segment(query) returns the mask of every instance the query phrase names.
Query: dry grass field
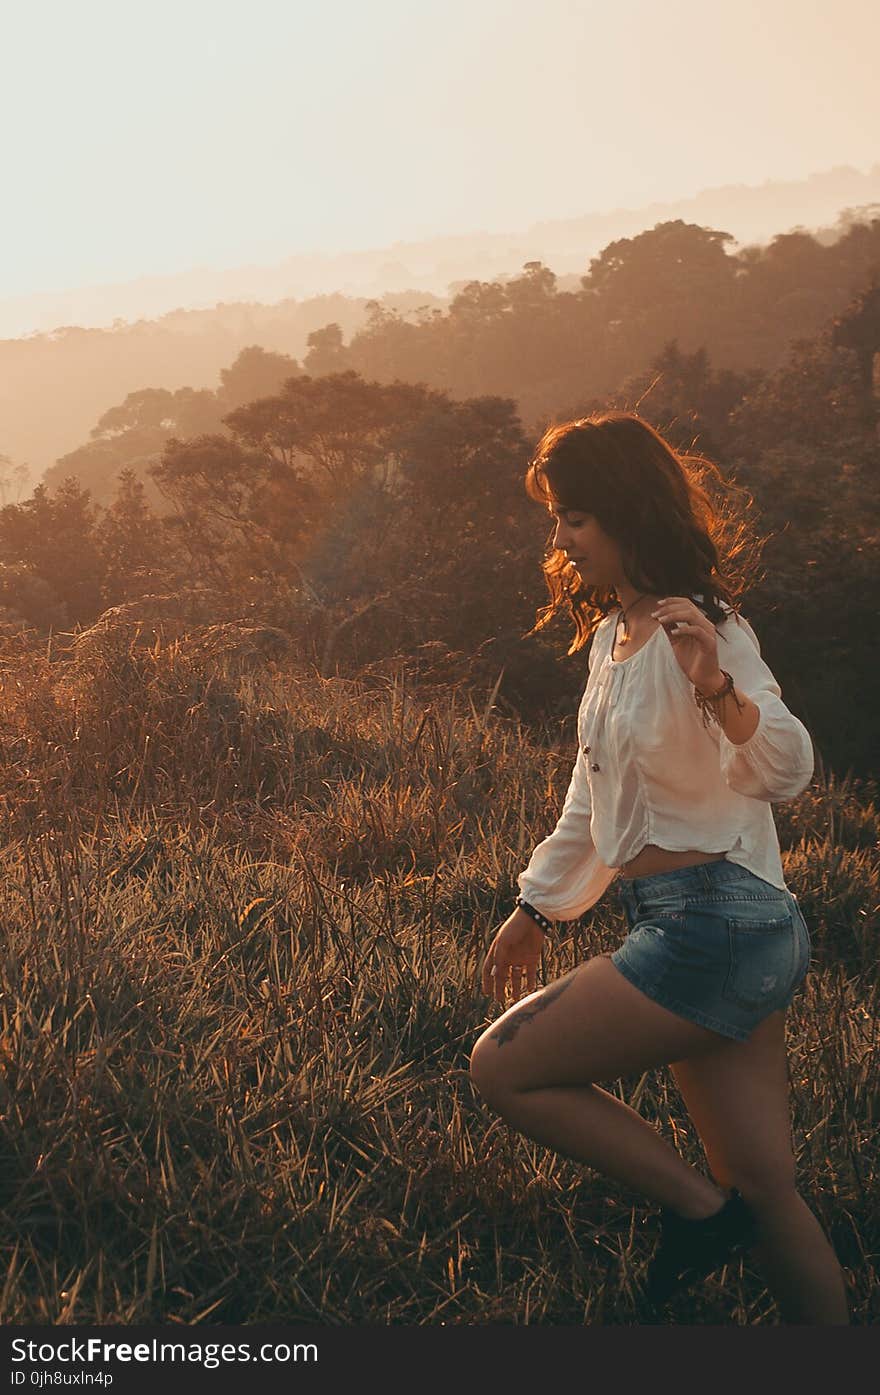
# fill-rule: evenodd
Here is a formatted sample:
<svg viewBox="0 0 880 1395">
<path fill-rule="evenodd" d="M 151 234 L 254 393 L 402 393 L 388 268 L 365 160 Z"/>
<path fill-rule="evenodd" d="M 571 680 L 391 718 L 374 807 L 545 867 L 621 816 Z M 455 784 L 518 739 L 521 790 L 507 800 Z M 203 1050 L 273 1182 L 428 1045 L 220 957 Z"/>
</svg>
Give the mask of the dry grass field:
<svg viewBox="0 0 880 1395">
<path fill-rule="evenodd" d="M 0 1002 L 0 1320 L 7 1323 L 619 1324 L 640 1323 L 638 1277 L 654 1246 L 653 1206 L 591 1170 L 532 1144 L 488 1113 L 468 1081 L 469 1051 L 494 1010 L 479 990 L 479 966 L 487 940 L 512 908 L 516 874 L 555 822 L 573 759 L 574 725 L 536 734 L 460 684 L 420 691 L 400 664 L 353 679 L 322 678 L 285 655 L 275 632 L 227 625 L 171 635 L 118 621 L 84 632 L 62 657 L 11 633 L 0 644 L 0 820 L 2 827 Z M 812 928 L 815 961 L 788 1018 L 794 1132 L 802 1190 L 832 1239 L 847 1277 L 853 1324 L 877 1321 L 880 1239 L 877 931 L 880 926 L 877 788 L 820 772 L 800 799 L 775 807 L 787 878 Z M 747 1259 L 670 1305 L 669 1323 L 777 1324 L 775 1305 Z M 671 1077 L 662 1071 L 608 1083 L 694 1162 L 705 1161 Z M 613 889 L 545 953 L 544 982 L 623 938 L 624 924 Z"/>
</svg>

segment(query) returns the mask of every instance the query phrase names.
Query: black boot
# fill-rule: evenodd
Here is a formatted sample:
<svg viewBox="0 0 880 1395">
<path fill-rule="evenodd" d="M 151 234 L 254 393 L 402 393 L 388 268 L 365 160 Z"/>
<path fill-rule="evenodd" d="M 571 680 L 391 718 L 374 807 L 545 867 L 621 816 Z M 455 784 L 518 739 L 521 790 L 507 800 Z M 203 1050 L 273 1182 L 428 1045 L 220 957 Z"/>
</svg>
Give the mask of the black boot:
<svg viewBox="0 0 880 1395">
<path fill-rule="evenodd" d="M 649 1264 L 646 1277 L 645 1295 L 650 1303 L 662 1302 L 673 1294 L 685 1291 L 700 1279 L 720 1267 L 734 1254 L 747 1248 L 756 1231 L 756 1218 L 736 1188 L 732 1188 L 726 1201 L 719 1211 L 704 1219 L 688 1219 L 671 1210 L 660 1208 L 660 1242 Z"/>
</svg>

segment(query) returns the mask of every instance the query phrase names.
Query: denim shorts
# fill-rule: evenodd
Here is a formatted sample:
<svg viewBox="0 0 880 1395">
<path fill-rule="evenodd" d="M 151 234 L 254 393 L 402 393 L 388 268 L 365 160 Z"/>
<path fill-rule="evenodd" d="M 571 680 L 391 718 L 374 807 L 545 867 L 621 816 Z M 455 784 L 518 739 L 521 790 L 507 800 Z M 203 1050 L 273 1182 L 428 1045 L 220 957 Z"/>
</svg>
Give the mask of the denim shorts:
<svg viewBox="0 0 880 1395">
<path fill-rule="evenodd" d="M 788 1006 L 808 971 L 811 953 L 811 935 L 793 893 L 778 888 L 744 868 L 724 859 L 642 877 L 618 879 L 618 888 L 630 933 L 610 957 L 620 972 L 645 994 L 675 1013 L 733 1040 L 745 1041 L 755 1026 L 771 1013 Z"/>
</svg>

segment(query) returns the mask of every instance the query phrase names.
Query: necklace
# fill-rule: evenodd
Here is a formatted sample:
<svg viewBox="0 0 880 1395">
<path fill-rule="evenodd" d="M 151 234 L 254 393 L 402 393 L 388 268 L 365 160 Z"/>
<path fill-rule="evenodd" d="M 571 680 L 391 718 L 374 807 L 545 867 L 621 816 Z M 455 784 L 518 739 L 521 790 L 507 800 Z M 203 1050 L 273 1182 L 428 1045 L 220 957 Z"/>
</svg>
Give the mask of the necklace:
<svg viewBox="0 0 880 1395">
<path fill-rule="evenodd" d="M 644 593 L 627 608 L 621 607 L 621 617 L 619 617 L 615 627 L 615 641 L 616 643 L 617 628 L 620 618 L 623 618 L 624 634 L 620 642 L 625 643 L 629 641 L 629 629 L 627 619 L 628 614 L 639 604 L 641 600 L 646 598 L 652 593 Z"/>
</svg>

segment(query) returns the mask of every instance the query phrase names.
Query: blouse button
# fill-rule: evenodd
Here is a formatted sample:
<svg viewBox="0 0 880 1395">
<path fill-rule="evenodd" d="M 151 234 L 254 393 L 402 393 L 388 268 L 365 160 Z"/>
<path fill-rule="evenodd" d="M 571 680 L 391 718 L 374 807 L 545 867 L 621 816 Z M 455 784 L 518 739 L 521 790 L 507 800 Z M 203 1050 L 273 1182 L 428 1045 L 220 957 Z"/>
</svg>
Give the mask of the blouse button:
<svg viewBox="0 0 880 1395">
<path fill-rule="evenodd" d="M 597 764 L 592 764 L 590 768 L 594 771 L 599 771 L 601 767 Z"/>
<path fill-rule="evenodd" d="M 585 745 L 582 749 L 584 754 L 589 754 L 591 749 L 589 745 Z"/>
</svg>

